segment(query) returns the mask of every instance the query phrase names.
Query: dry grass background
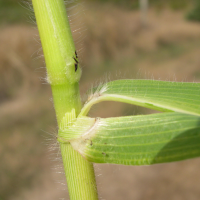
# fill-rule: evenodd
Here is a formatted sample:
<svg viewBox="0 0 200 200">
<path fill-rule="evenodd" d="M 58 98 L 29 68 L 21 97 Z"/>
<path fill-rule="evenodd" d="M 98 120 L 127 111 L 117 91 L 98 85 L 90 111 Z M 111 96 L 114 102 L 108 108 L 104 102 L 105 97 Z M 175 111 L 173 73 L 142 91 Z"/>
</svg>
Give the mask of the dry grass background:
<svg viewBox="0 0 200 200">
<path fill-rule="evenodd" d="M 43 58 L 36 59 L 40 44 L 34 39 L 38 33 L 33 27 L 25 25 L 15 25 L 13 26 L 1 26 L 0 31 L 0 161 L 0 200 L 49 200 L 67 198 L 67 193 L 61 183 L 65 183 L 63 174 L 55 173 L 62 171 L 59 156 L 59 150 L 55 140 L 56 128 L 56 121 L 52 102 L 50 101 L 51 93 L 49 85 L 45 84 L 45 71 Z M 140 15 L 138 11 L 121 10 L 112 6 L 92 5 L 86 5 L 85 15 L 82 15 L 82 20 L 87 31 L 83 33 L 87 37 L 77 44 L 78 48 L 82 45 L 84 50 L 79 52 L 83 68 L 83 74 L 81 82 L 81 90 L 82 94 L 95 82 L 118 78 L 152 78 L 164 80 L 191 81 L 200 81 L 200 24 L 184 21 L 184 11 L 171 11 L 166 9 L 161 12 L 151 9 L 148 16 L 148 27 L 143 27 L 140 23 Z M 128 199 L 147 200 L 151 199 L 158 200 L 198 200 L 200 196 L 200 186 L 199 159 L 169 164 L 139 167 L 95 164 L 98 187 L 101 199 L 114 200 Z M 103 103 L 92 111 L 90 115 L 103 117 L 125 115 L 152 111 L 116 103 Z"/>
</svg>

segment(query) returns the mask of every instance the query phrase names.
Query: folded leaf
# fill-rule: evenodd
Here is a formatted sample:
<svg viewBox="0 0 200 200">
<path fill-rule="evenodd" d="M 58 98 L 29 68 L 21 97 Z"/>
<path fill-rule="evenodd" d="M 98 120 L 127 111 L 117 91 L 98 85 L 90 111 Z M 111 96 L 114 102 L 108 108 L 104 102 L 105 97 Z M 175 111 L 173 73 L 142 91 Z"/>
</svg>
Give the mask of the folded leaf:
<svg viewBox="0 0 200 200">
<path fill-rule="evenodd" d="M 96 88 L 92 90 L 92 95 L 90 95 L 88 100 L 82 110 L 80 116 L 86 116 L 92 105 L 102 101 L 116 101 L 128 103 L 160 111 L 166 111 L 170 112 L 172 111 L 190 114 L 196 115 L 200 116 L 200 83 L 176 82 L 170 82 L 150 80 L 118 80 L 109 82 Z"/>
<path fill-rule="evenodd" d="M 79 118 L 75 124 L 70 129 L 70 134 L 73 134 L 73 129 L 79 137 L 70 141 L 75 150 L 79 152 L 89 161 L 97 163 L 106 163 L 130 165 L 146 165 L 184 160 L 200 156 L 200 117 L 196 116 L 173 112 L 174 113 L 164 113 L 148 115 L 108 118 L 103 119 L 99 118 L 96 119 L 87 117 Z M 86 124 L 87 130 L 83 126 L 83 122 Z"/>
</svg>

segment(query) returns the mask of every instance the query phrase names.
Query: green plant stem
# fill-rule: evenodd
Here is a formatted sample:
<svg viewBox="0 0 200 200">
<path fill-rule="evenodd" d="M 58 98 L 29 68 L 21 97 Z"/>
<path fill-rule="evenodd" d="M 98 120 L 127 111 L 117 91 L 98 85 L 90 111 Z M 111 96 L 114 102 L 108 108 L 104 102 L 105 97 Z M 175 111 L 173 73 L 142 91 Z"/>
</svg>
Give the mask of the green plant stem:
<svg viewBox="0 0 200 200">
<path fill-rule="evenodd" d="M 79 84 L 78 84 L 81 74 L 80 66 L 76 71 L 74 57 L 76 56 L 74 44 L 63 0 L 32 0 L 36 18 L 44 54 L 47 70 L 47 79 L 51 86 L 56 114 L 59 128 L 68 127 L 70 123 L 77 117 L 81 109 L 81 103 L 79 91 Z M 93 164 L 87 161 L 77 152 L 72 148 L 70 143 L 61 143 L 60 146 L 68 187 L 70 198 L 72 200 L 98 200 Z"/>
</svg>

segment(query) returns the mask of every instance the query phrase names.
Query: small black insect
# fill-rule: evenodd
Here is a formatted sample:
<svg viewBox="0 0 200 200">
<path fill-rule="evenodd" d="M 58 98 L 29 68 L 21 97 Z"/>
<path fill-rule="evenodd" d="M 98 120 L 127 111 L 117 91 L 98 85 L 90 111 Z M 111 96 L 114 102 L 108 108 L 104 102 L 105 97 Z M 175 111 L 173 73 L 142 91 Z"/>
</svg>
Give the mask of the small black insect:
<svg viewBox="0 0 200 200">
<path fill-rule="evenodd" d="M 75 53 L 75 57 L 72 58 L 75 60 L 75 73 L 77 71 L 79 62 L 78 62 L 77 58 L 78 60 L 78 56 L 76 50 Z"/>
</svg>

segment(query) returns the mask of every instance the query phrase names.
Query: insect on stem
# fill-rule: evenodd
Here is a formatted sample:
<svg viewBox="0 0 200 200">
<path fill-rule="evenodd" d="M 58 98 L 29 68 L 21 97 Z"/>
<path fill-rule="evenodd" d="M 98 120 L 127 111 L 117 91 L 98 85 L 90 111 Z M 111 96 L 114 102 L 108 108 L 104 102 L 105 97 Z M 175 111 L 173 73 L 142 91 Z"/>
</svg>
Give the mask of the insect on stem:
<svg viewBox="0 0 200 200">
<path fill-rule="evenodd" d="M 72 58 L 75 60 L 75 73 L 77 71 L 79 62 L 78 62 L 77 58 L 78 60 L 78 56 L 76 50 L 75 53 L 75 57 Z"/>
</svg>

